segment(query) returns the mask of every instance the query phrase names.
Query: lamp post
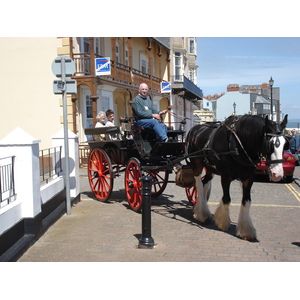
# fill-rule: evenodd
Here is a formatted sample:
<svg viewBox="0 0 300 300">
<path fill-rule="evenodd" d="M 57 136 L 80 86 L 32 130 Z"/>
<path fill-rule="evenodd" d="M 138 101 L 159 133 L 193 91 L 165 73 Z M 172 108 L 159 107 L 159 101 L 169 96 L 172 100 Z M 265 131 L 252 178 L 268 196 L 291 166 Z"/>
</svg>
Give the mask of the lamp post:
<svg viewBox="0 0 300 300">
<path fill-rule="evenodd" d="M 273 120 L 273 100 L 272 93 L 272 89 L 274 82 L 274 80 L 272 79 L 272 75 L 269 81 L 270 90 L 271 102 L 271 111 L 270 109 L 271 113 L 271 120 Z"/>
<path fill-rule="evenodd" d="M 232 114 L 236 115 L 236 103 L 234 101 L 233 105 L 234 113 Z"/>
</svg>

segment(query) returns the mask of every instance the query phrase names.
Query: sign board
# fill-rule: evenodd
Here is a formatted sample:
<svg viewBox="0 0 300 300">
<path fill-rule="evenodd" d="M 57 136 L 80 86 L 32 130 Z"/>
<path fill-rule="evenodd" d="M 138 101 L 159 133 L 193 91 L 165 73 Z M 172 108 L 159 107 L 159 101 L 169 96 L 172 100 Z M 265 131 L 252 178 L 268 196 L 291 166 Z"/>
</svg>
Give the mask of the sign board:
<svg viewBox="0 0 300 300">
<path fill-rule="evenodd" d="M 53 90 L 54 94 L 62 94 L 62 92 L 66 92 L 66 94 L 76 94 L 77 92 L 77 87 L 76 80 L 66 80 L 65 82 L 58 80 L 54 80 L 53 83 Z"/>
<path fill-rule="evenodd" d="M 170 93 L 171 91 L 171 86 L 170 82 L 161 82 L 161 93 Z"/>
<path fill-rule="evenodd" d="M 95 61 L 95 66 L 96 76 L 106 75 L 110 75 L 111 73 L 111 66 L 110 57 L 107 57 L 103 58 L 96 58 Z"/>
<path fill-rule="evenodd" d="M 62 77 L 62 72 L 64 72 L 67 78 L 73 76 L 75 72 L 75 64 L 73 60 L 69 57 L 65 56 L 58 56 L 57 59 L 56 57 L 52 63 L 52 71 L 55 76 L 59 78 Z M 64 61 L 65 70 L 62 70 L 62 61 Z"/>
</svg>

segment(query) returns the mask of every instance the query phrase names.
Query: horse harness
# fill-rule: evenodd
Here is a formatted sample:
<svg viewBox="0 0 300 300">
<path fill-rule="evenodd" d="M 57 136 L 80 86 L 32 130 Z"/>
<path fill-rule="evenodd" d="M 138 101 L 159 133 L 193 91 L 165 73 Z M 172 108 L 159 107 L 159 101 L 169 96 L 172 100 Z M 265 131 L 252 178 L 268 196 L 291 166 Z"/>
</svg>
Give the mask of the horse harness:
<svg viewBox="0 0 300 300">
<path fill-rule="evenodd" d="M 279 129 L 277 123 L 276 133 L 265 133 L 264 136 L 263 147 L 261 153 L 259 153 L 259 158 L 257 161 L 253 161 L 248 154 L 238 136 L 236 133 L 236 125 L 239 120 L 239 118 L 235 115 L 230 125 L 225 124 L 225 122 L 217 123 L 212 126 L 216 126 L 215 127 L 210 134 L 208 141 L 202 149 L 192 153 L 186 155 L 190 158 L 200 157 L 204 157 L 205 164 L 212 166 L 209 161 L 209 157 L 215 156 L 220 161 L 220 156 L 225 155 L 230 155 L 237 160 L 241 164 L 246 165 L 250 165 L 256 168 L 256 164 L 262 161 L 263 158 L 274 151 L 274 144 L 272 140 L 274 138 L 276 138 L 275 147 L 279 147 L 280 143 L 279 136 L 284 136 Z M 229 151 L 220 153 L 217 153 L 212 147 L 215 136 L 217 132 L 223 125 L 231 134 L 229 136 Z M 275 160 L 267 159 L 267 165 L 278 163 L 283 163 L 285 159 L 281 159 Z M 242 157 L 239 152 L 237 147 L 237 143 L 238 143 L 243 152 L 246 157 Z"/>
</svg>

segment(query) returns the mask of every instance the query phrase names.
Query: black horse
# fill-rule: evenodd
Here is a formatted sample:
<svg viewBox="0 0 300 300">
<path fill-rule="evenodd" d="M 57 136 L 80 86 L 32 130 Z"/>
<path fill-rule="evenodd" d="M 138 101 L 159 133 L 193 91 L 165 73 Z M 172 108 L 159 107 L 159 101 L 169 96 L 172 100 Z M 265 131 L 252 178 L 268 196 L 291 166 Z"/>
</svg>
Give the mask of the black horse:
<svg viewBox="0 0 300 300">
<path fill-rule="evenodd" d="M 211 180 L 214 174 L 220 175 L 223 192 L 222 200 L 215 212 L 214 217 L 216 225 L 220 230 L 227 231 L 231 222 L 229 215 L 229 206 L 231 201 L 230 194 L 230 185 L 233 180 L 238 179 L 242 182 L 243 196 L 237 226 L 237 236 L 244 239 L 251 240 L 256 239 L 256 231 L 251 221 L 250 214 L 251 197 L 250 192 L 254 180 L 255 170 L 255 165 L 262 157 L 266 157 L 269 165 L 269 174 L 272 181 L 279 181 L 283 176 L 283 170 L 282 165 L 283 159 L 283 150 L 286 145 L 286 141 L 282 132 L 286 125 L 287 121 L 287 114 L 280 125 L 275 122 L 257 115 L 244 115 L 242 116 L 232 116 L 228 118 L 223 122 L 219 124 L 207 124 L 194 126 L 189 132 L 186 139 L 186 143 L 187 153 L 190 159 L 196 181 L 197 199 L 194 209 L 194 217 L 199 221 L 203 223 L 211 222 L 212 217 L 207 204 L 211 186 Z M 201 174 L 204 167 L 206 170 L 206 175 L 201 181 Z"/>
</svg>

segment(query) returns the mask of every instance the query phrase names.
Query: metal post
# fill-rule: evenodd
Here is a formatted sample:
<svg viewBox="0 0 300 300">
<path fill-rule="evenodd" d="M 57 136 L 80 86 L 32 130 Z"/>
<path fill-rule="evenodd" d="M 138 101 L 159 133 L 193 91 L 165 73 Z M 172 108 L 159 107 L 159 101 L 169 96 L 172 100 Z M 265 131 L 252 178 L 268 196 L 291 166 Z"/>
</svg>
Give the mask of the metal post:
<svg viewBox="0 0 300 300">
<path fill-rule="evenodd" d="M 273 120 L 273 101 L 272 88 L 272 84 L 271 86 L 271 120 Z"/>
<path fill-rule="evenodd" d="M 142 184 L 142 196 L 143 194 L 142 203 L 142 235 L 140 239 L 139 238 L 139 243 L 138 248 L 145 248 L 149 249 L 154 247 L 154 240 L 151 236 L 151 177 L 149 176 L 145 176 L 141 178 Z"/>
<path fill-rule="evenodd" d="M 62 93 L 63 103 L 63 110 L 64 130 L 64 137 L 65 157 L 65 163 L 66 171 L 65 169 L 66 190 L 66 205 L 67 215 L 71 215 L 71 211 L 70 190 L 70 182 L 69 177 L 70 173 L 69 162 L 69 152 L 68 131 L 68 124 L 67 109 L 66 88 L 66 84 L 65 63 L 65 59 L 66 58 L 62 57 L 61 64 L 61 77 L 63 85 Z"/>
</svg>

